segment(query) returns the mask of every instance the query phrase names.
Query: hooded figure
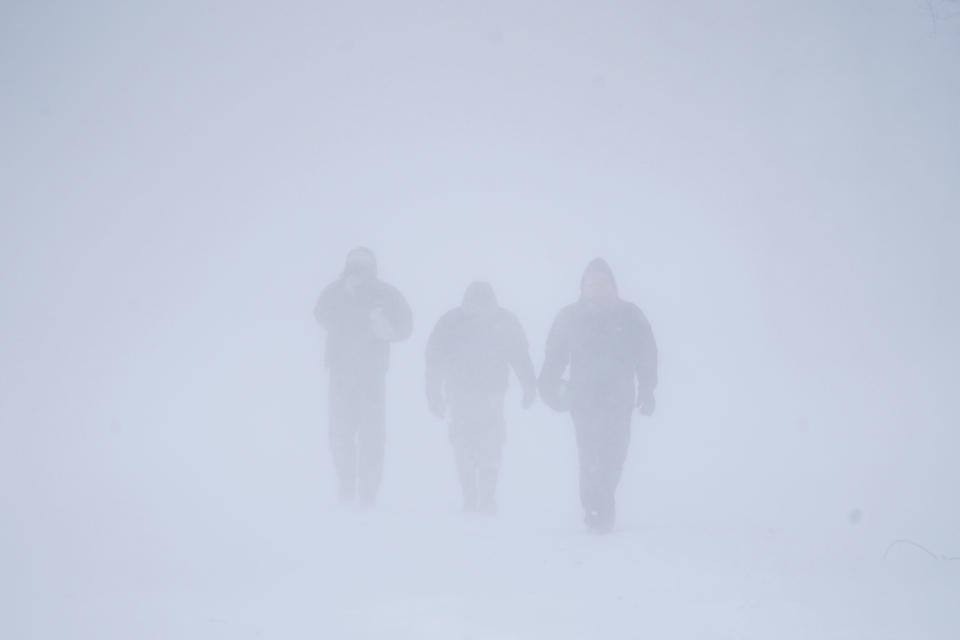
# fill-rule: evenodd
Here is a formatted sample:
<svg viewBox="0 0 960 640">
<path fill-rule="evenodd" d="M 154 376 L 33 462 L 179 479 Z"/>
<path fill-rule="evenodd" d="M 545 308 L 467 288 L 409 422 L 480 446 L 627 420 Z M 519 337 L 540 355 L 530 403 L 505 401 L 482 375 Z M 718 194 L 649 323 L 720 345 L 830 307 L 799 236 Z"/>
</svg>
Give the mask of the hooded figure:
<svg viewBox="0 0 960 640">
<path fill-rule="evenodd" d="M 390 343 L 406 339 L 412 333 L 412 313 L 403 296 L 393 287 L 378 279 L 376 258 L 369 249 L 361 247 L 349 252 L 342 275 L 322 292 L 314 311 L 316 321 L 327 331 L 325 355 L 325 363 L 330 372 L 328 408 L 330 445 L 339 480 L 341 502 L 352 503 L 358 494 L 363 505 L 373 505 L 381 481 L 385 435 L 385 379 L 388 368 Z"/>
<path fill-rule="evenodd" d="M 552 409 L 570 412 L 576 431 L 580 470 L 580 493 L 587 526 L 591 531 L 610 532 L 615 520 L 615 493 L 628 450 L 633 406 L 638 406 L 642 415 L 651 416 L 655 407 L 654 392 L 657 382 L 657 349 L 649 323 L 638 307 L 619 298 L 615 279 L 608 263 L 598 258 L 589 264 L 582 278 L 580 300 L 559 311 L 549 334 L 539 385 L 541 397 Z M 569 367 L 569 380 L 563 377 Z"/>
<path fill-rule="evenodd" d="M 440 419 L 449 416 L 450 436 L 454 451 L 466 510 L 492 513 L 496 511 L 495 494 L 505 434 L 503 403 L 509 380 L 509 369 L 513 370 L 523 388 L 523 407 L 528 408 L 536 398 L 536 378 L 524 330 L 515 315 L 499 306 L 491 285 L 481 282 L 469 284 L 461 305 L 442 316 L 429 337 L 426 353 L 426 385 L 428 404 L 432 413 Z"/>
</svg>

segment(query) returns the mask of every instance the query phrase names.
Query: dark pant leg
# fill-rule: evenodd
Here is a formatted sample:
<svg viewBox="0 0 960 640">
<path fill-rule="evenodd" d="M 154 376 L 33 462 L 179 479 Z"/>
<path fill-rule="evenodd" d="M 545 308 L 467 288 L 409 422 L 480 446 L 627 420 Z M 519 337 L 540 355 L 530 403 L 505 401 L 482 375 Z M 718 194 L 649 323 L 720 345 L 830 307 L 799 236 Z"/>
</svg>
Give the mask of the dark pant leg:
<svg viewBox="0 0 960 640">
<path fill-rule="evenodd" d="M 597 417 L 595 412 L 577 411 L 572 413 L 576 435 L 579 464 L 579 483 L 581 503 L 588 518 L 599 511 L 599 500 L 598 495 L 600 467 L 600 460 L 598 440 L 595 434 Z"/>
<path fill-rule="evenodd" d="M 629 445 L 632 407 L 572 411 L 576 432 L 580 466 L 580 487 L 581 499 L 589 526 L 603 528 L 612 527 L 615 517 L 615 492 L 620 480 Z"/>
<path fill-rule="evenodd" d="M 503 418 L 503 393 L 477 393 L 455 392 L 450 394 L 451 418 L 451 439 L 455 452 L 465 505 L 469 509 L 474 507 L 491 512 L 496 509 L 495 495 L 505 434 L 505 426 Z"/>
<path fill-rule="evenodd" d="M 627 456 L 631 436 L 630 423 L 632 408 L 625 411 L 608 413 L 603 437 L 600 443 L 601 474 L 599 480 L 599 493 L 601 521 L 605 526 L 611 527 L 614 523 L 616 514 L 615 493 L 621 479 L 623 467 Z"/>
<path fill-rule="evenodd" d="M 384 452 L 385 430 L 385 377 L 377 371 L 371 374 L 332 372 L 330 382 L 330 424 L 331 446 L 341 485 L 341 499 L 351 500 L 358 494 L 363 503 L 372 504 L 375 500 L 381 483 Z"/>
<path fill-rule="evenodd" d="M 359 449 L 358 453 L 359 489 L 361 500 L 369 505 L 374 503 L 378 494 L 382 480 L 385 448 L 385 394 L 384 381 L 381 379 L 372 383 L 369 389 L 370 399 L 359 425 Z"/>
<path fill-rule="evenodd" d="M 339 495 L 342 502 L 347 503 L 352 502 L 356 496 L 357 459 L 356 442 L 358 422 L 353 400 L 353 386 L 349 379 L 332 371 L 329 382 L 328 406 L 329 422 L 329 445 L 339 482 Z"/>
<path fill-rule="evenodd" d="M 478 480 L 477 465 L 472 450 L 454 439 L 453 444 L 455 461 L 463 498 L 464 508 L 471 511 L 477 509 L 478 497 Z"/>
<path fill-rule="evenodd" d="M 478 495 L 478 505 L 481 511 L 492 512 L 497 510 L 496 499 L 496 490 L 498 482 L 502 455 L 502 441 L 493 441 L 489 438 L 481 445 L 478 455 L 477 471 Z"/>
<path fill-rule="evenodd" d="M 382 480 L 385 448 L 385 376 L 377 376 L 364 381 L 361 388 L 364 402 L 358 410 L 359 415 L 358 426 L 358 480 L 360 501 L 367 505 L 372 505 L 376 500 Z"/>
</svg>

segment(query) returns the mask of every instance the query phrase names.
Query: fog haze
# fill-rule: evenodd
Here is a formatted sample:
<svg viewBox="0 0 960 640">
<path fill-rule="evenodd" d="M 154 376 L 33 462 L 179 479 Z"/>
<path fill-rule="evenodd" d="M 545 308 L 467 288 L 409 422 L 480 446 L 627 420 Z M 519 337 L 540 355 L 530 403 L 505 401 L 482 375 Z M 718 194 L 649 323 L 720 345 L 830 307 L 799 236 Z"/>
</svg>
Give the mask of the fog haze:
<svg viewBox="0 0 960 640">
<path fill-rule="evenodd" d="M 587 637 L 598 624 L 607 637 L 700 636 L 953 638 L 959 630 L 960 544 L 957 383 L 960 358 L 960 72 L 960 8 L 952 1 L 548 3 L 183 3 L 9 3 L 0 8 L 0 509 L 0 612 L 10 637 L 511 637 Z M 632 447 L 619 493 L 622 530 L 606 539 L 582 539 L 576 492 L 576 455 L 569 419 L 541 405 L 523 413 L 515 380 L 507 396 L 508 437 L 496 520 L 462 519 L 445 425 L 429 416 L 422 386 L 428 331 L 473 280 L 488 280 L 525 327 L 538 368 L 555 312 L 576 299 L 585 264 L 599 255 L 611 263 L 623 297 L 638 304 L 650 320 L 661 353 L 656 415 L 634 419 Z M 316 298 L 358 244 L 376 251 L 381 275 L 404 292 L 415 314 L 413 338 L 394 346 L 388 384 L 386 469 L 380 503 L 371 513 L 341 513 L 327 441 L 323 334 L 311 315 Z"/>
</svg>

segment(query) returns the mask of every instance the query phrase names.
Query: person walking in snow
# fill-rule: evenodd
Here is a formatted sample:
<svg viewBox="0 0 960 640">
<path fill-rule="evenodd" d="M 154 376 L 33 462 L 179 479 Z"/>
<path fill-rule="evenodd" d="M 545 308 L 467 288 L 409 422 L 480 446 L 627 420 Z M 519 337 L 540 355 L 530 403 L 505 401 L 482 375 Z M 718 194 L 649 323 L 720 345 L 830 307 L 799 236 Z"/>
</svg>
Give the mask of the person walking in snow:
<svg viewBox="0 0 960 640">
<path fill-rule="evenodd" d="M 408 303 L 396 288 L 378 279 L 376 256 L 367 248 L 359 247 L 348 254 L 343 272 L 338 279 L 325 288 L 314 309 L 315 319 L 326 331 L 325 364 L 329 371 L 329 392 L 328 401 L 330 446 L 339 481 L 339 494 L 342 503 L 349 504 L 358 499 L 365 507 L 374 505 L 381 481 L 384 453 L 385 427 L 385 382 L 389 361 L 390 343 L 407 339 L 412 331 L 412 314 Z"/>
<path fill-rule="evenodd" d="M 557 411 L 569 411 L 575 428 L 580 470 L 580 496 L 588 529 L 593 532 L 610 532 L 615 523 L 615 493 L 629 446 L 633 407 L 637 406 L 642 415 L 651 416 L 655 408 L 654 392 L 657 382 L 657 349 L 649 322 L 637 306 L 620 298 L 612 270 L 604 260 L 598 258 L 589 264 L 582 278 L 580 299 L 558 312 L 548 337 L 544 361 L 539 378 L 540 395 L 546 404 Z M 563 377 L 569 367 L 569 380 Z"/>
<path fill-rule="evenodd" d="M 506 431 L 503 410 L 510 368 L 518 378 L 523 389 L 522 406 L 528 409 L 535 400 L 537 381 L 524 330 L 514 314 L 499 306 L 491 284 L 475 281 L 467 288 L 461 305 L 442 316 L 431 333 L 426 349 L 426 390 L 429 409 L 437 418 L 449 417 L 449 429 L 466 510 L 493 514 L 496 510 L 495 494 Z"/>
</svg>

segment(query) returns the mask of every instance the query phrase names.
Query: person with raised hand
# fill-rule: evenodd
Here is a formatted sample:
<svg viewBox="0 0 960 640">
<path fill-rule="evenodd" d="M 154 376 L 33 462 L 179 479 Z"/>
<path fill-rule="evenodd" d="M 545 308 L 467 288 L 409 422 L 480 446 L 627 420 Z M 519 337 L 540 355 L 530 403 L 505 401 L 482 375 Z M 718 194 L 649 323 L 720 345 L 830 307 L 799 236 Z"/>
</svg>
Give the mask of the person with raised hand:
<svg viewBox="0 0 960 640">
<path fill-rule="evenodd" d="M 394 287 L 379 279 L 375 254 L 364 246 L 349 252 L 342 274 L 323 291 L 314 309 L 315 319 L 326 331 L 325 364 L 329 371 L 329 388 L 328 401 L 330 446 L 339 481 L 339 495 L 342 503 L 349 504 L 359 500 L 365 507 L 375 504 L 382 477 L 385 435 L 385 383 L 389 362 L 390 344 L 407 339 L 412 334 L 412 312 L 403 295 Z"/>
</svg>

